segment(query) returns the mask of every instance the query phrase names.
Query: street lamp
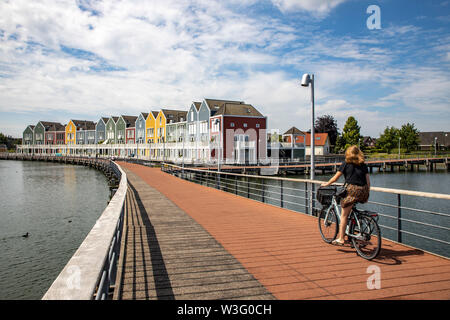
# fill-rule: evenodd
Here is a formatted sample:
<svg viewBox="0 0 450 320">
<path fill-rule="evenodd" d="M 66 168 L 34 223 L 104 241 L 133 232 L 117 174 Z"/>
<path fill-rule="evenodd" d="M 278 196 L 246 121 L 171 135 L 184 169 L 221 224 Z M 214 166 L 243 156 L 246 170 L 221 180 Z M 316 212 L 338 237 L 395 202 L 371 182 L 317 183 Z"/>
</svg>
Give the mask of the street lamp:
<svg viewBox="0 0 450 320">
<path fill-rule="evenodd" d="M 311 100 L 312 104 L 311 111 L 311 132 L 310 163 L 311 161 L 310 170 L 310 179 L 314 181 L 315 175 L 315 167 L 314 163 L 315 151 L 315 147 L 314 149 L 315 143 L 314 116 L 314 74 L 308 75 L 310 74 L 303 74 L 301 82 L 301 86 L 308 87 L 311 83 Z M 311 188 L 310 199 L 309 203 L 311 216 L 313 212 L 314 207 L 313 202 L 314 185 L 315 184 L 311 183 Z"/>
<path fill-rule="evenodd" d="M 302 80 L 301 82 L 301 86 L 308 87 L 310 83 L 311 85 L 311 100 L 312 104 L 311 113 L 311 153 L 310 159 L 311 165 L 311 173 L 310 177 L 313 181 L 315 177 L 315 168 L 314 161 L 315 151 L 314 144 L 315 140 L 314 123 L 314 74 L 311 75 L 307 74 L 303 74 Z"/>
<path fill-rule="evenodd" d="M 434 138 L 435 153 L 435 157 L 436 157 L 437 151 L 437 137 Z"/>
</svg>

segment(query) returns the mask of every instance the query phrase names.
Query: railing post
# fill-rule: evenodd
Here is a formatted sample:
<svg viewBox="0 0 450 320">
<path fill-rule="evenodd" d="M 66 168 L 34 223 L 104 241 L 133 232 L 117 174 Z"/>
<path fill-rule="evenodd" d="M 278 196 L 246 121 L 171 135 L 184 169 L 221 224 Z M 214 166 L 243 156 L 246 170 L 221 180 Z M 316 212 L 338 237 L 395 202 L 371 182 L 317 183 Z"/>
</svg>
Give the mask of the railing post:
<svg viewBox="0 0 450 320">
<path fill-rule="evenodd" d="M 235 192 L 236 196 L 238 193 L 237 178 L 237 176 L 235 176 Z"/>
<path fill-rule="evenodd" d="M 282 209 L 283 207 L 283 180 L 280 180 L 281 184 L 280 189 L 280 205 Z"/>
<path fill-rule="evenodd" d="M 264 178 L 262 181 L 262 201 L 264 204 L 265 200 L 265 192 L 264 187 L 265 183 L 264 182 Z"/>
<path fill-rule="evenodd" d="M 306 214 L 309 214 L 309 209 L 308 192 L 308 183 L 306 182 L 304 182 L 305 186 L 305 208 Z"/>
<path fill-rule="evenodd" d="M 399 194 L 397 194 L 398 211 L 397 212 L 397 242 L 401 243 L 402 242 L 401 227 L 401 195 Z"/>
<path fill-rule="evenodd" d="M 248 199 L 250 196 L 250 192 L 249 181 L 249 177 L 247 177 L 247 195 Z"/>
</svg>

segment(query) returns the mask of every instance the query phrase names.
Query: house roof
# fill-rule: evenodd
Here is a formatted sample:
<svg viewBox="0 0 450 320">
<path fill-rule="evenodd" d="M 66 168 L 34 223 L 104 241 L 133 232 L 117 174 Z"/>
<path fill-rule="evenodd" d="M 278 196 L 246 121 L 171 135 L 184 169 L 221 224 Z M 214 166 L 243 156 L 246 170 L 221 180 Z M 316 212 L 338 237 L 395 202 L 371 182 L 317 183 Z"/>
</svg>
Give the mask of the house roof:
<svg viewBox="0 0 450 320">
<path fill-rule="evenodd" d="M 226 115 L 255 117 L 264 117 L 256 108 L 249 104 L 239 103 L 238 104 L 234 103 L 224 103 L 217 111 L 214 115 Z"/>
<path fill-rule="evenodd" d="M 204 99 L 208 106 L 210 110 L 210 114 L 211 116 L 215 115 L 220 108 L 225 104 L 227 103 L 236 104 L 241 104 L 245 103 L 241 101 L 223 100 L 213 99 L 208 99 L 206 98 Z"/>
<path fill-rule="evenodd" d="M 107 123 L 110 118 L 106 117 L 103 117 L 101 118 L 105 124 Z"/>
<path fill-rule="evenodd" d="M 142 114 L 145 120 L 146 120 L 149 114 L 149 113 L 144 112 L 140 113 Z"/>
<path fill-rule="evenodd" d="M 298 129 L 299 128 L 293 127 L 291 128 L 284 133 L 284 135 L 295 134 L 297 134 L 304 135 L 305 133 Z"/>
<path fill-rule="evenodd" d="M 156 119 L 157 115 L 158 117 L 159 111 L 151 111 L 152 114 L 155 119 Z"/>
<path fill-rule="evenodd" d="M 121 116 L 125 122 L 126 126 L 126 128 L 131 128 L 135 127 L 135 123 L 137 118 L 137 116 L 127 116 L 123 115 Z"/>
<path fill-rule="evenodd" d="M 187 111 L 179 110 L 165 109 L 163 109 L 161 110 L 166 118 L 167 122 L 168 123 L 172 122 L 176 122 L 185 121 L 187 117 Z"/>
<path fill-rule="evenodd" d="M 324 146 L 328 138 L 328 133 L 315 133 L 315 146 Z M 306 132 L 304 136 L 299 136 L 296 138 L 296 142 L 299 143 L 303 143 L 305 142 L 304 139 L 306 139 L 306 141 L 305 145 L 308 146 L 312 145 L 311 144 L 311 134 Z"/>
<path fill-rule="evenodd" d="M 436 138 L 438 139 L 436 141 L 438 145 L 450 146 L 450 132 L 438 131 L 440 132 L 419 132 L 419 145 L 426 146 L 434 145 L 435 141 L 435 137 Z"/>
<path fill-rule="evenodd" d="M 55 122 L 44 121 L 40 121 L 40 122 L 44 127 L 46 132 L 47 131 L 65 131 L 65 125 L 64 127 L 61 123 Z"/>
<path fill-rule="evenodd" d="M 95 130 L 95 125 L 97 124 L 92 121 L 84 120 L 72 120 L 72 121 L 77 128 L 78 131 L 78 129 L 87 130 Z"/>
<path fill-rule="evenodd" d="M 369 136 L 364 136 L 363 138 L 363 142 L 364 144 L 368 144 L 374 142 L 372 143 L 376 143 L 376 140 L 378 140 Z"/>
<path fill-rule="evenodd" d="M 194 105 L 197 111 L 199 111 L 201 104 L 201 102 L 193 102 Z"/>
</svg>

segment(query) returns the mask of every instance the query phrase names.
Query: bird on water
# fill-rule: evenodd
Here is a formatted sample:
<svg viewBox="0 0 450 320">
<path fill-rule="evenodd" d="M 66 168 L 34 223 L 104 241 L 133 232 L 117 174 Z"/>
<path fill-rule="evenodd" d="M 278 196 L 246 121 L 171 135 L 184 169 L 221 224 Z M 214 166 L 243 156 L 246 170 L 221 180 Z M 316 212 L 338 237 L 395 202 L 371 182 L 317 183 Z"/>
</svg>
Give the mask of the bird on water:
<svg viewBox="0 0 450 320">
<path fill-rule="evenodd" d="M 28 231 L 26 234 L 22 235 L 22 237 L 27 238 L 29 235 Z"/>
</svg>

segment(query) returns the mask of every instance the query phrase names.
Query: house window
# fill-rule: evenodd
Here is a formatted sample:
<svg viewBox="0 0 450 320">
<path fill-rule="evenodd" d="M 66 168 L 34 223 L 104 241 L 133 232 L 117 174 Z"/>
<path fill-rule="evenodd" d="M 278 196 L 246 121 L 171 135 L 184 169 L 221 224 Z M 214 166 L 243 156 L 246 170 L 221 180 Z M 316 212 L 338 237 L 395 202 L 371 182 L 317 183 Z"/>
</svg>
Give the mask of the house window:
<svg viewBox="0 0 450 320">
<path fill-rule="evenodd" d="M 219 132 L 220 128 L 220 120 L 217 118 L 212 120 L 212 132 Z"/>
<path fill-rule="evenodd" d="M 191 121 L 194 121 L 194 114 L 195 113 L 191 112 Z"/>
<path fill-rule="evenodd" d="M 243 126 L 245 128 L 247 128 L 248 124 L 247 126 L 247 123 L 244 123 Z"/>
<path fill-rule="evenodd" d="M 203 134 L 204 134 L 208 132 L 207 122 L 202 122 L 200 125 L 200 133 Z"/>
<path fill-rule="evenodd" d="M 260 123 L 256 124 L 256 128 L 260 128 L 260 124 L 258 124 Z"/>
<path fill-rule="evenodd" d="M 231 126 L 232 128 L 236 126 L 235 125 L 234 122 L 231 122 L 230 124 L 230 128 Z"/>
</svg>

